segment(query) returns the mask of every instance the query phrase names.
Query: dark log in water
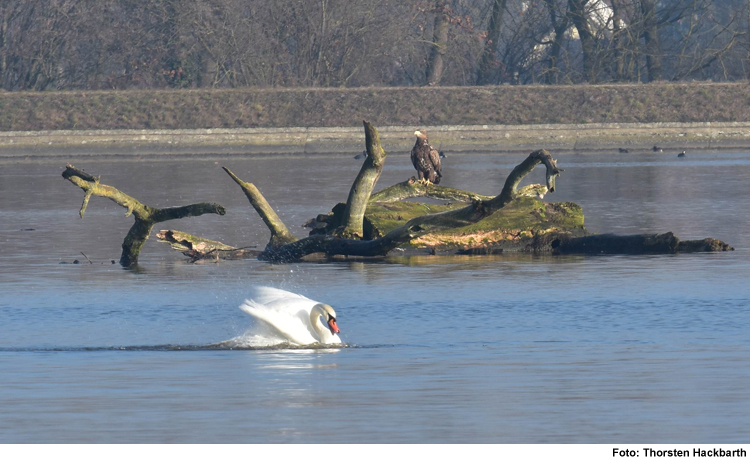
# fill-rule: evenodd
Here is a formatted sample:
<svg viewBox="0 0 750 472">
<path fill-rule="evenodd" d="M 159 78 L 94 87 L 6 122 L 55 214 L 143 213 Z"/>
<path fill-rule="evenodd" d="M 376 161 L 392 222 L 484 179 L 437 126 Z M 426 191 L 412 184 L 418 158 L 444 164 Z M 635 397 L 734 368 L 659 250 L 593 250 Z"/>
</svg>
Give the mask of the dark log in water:
<svg viewBox="0 0 750 472">
<path fill-rule="evenodd" d="M 506 241 L 501 243 L 459 250 L 457 254 L 472 255 L 478 255 L 501 254 L 507 252 L 548 253 L 558 255 L 587 254 L 594 255 L 603 254 L 614 255 L 667 254 L 701 252 L 712 252 L 731 251 L 735 249 L 723 242 L 712 238 L 682 241 L 671 232 L 660 234 L 623 235 L 606 234 L 575 237 L 568 233 L 546 233 L 532 237 Z"/>
</svg>

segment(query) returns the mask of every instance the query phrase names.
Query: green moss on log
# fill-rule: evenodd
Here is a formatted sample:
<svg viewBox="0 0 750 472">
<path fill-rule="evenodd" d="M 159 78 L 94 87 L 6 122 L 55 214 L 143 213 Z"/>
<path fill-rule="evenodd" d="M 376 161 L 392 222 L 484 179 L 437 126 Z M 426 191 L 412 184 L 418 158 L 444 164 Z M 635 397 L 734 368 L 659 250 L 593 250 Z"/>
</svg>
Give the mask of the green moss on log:
<svg viewBox="0 0 750 472">
<path fill-rule="evenodd" d="M 530 197 L 520 197 L 496 212 L 474 224 L 458 228 L 430 234 L 416 239 L 411 243 L 411 247 L 427 247 L 438 250 L 461 249 L 496 245 L 501 242 L 521 240 L 552 232 L 578 236 L 586 234 L 583 211 L 580 206 L 572 202 L 558 203 L 547 203 Z M 396 202 L 392 203 L 371 203 L 368 208 L 365 221 L 366 238 L 378 238 L 415 217 L 455 209 L 459 203 L 439 205 L 411 202 Z"/>
</svg>

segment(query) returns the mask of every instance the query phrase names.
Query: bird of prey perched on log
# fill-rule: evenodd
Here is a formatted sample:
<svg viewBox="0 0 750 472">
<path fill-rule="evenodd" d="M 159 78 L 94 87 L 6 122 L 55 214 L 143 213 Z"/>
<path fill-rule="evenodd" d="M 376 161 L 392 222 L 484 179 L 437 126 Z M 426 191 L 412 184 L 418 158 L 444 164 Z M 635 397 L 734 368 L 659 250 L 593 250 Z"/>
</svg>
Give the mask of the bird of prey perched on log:
<svg viewBox="0 0 750 472">
<path fill-rule="evenodd" d="M 418 130 L 414 133 L 416 136 L 416 142 L 411 152 L 411 160 L 418 174 L 418 179 L 435 184 L 439 184 L 442 176 L 441 165 L 441 161 L 439 151 L 429 144 L 427 134 L 425 130 Z"/>
</svg>

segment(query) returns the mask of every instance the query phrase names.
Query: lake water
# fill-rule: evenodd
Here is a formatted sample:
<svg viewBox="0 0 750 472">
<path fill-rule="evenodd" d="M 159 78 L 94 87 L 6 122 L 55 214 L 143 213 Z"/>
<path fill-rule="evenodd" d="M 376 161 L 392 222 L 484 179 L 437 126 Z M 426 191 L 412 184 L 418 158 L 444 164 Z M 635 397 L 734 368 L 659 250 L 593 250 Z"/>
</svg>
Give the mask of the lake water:
<svg viewBox="0 0 750 472">
<path fill-rule="evenodd" d="M 266 245 L 268 233 L 240 190 L 221 170 L 221 164 L 258 186 L 297 236 L 306 234 L 300 224 L 344 199 L 361 163 L 347 157 L 224 158 L 192 156 L 108 158 L 65 158 L 0 163 L 0 442 L 320 443 L 569 443 L 746 443 L 750 441 L 750 153 L 692 153 L 686 160 L 665 154 L 557 154 L 563 172 L 551 201 L 574 201 L 583 206 L 589 231 L 625 234 L 672 231 L 683 239 L 717 237 L 737 248 L 735 252 L 654 256 L 613 256 L 395 257 L 379 262 L 305 263 L 274 265 L 252 260 L 194 264 L 152 237 L 145 245 L 138 270 L 126 270 L 108 261 L 119 258 L 120 244 L 132 221 L 111 201 L 93 197 L 83 221 L 78 216 L 83 192 L 59 176 L 67 160 L 154 207 L 213 201 L 226 205 L 228 213 L 168 222 L 155 229 L 179 229 L 239 246 Z M 214 344 L 243 336 L 253 324 L 238 308 L 253 285 L 270 285 L 300 293 L 335 306 L 346 347 L 334 350 L 257 350 L 217 348 Z M 444 163 L 445 185 L 496 195 L 510 170 L 526 156 L 450 155 Z M 406 154 L 389 156 L 378 189 L 414 175 Z M 524 183 L 544 181 L 541 168 Z"/>
</svg>

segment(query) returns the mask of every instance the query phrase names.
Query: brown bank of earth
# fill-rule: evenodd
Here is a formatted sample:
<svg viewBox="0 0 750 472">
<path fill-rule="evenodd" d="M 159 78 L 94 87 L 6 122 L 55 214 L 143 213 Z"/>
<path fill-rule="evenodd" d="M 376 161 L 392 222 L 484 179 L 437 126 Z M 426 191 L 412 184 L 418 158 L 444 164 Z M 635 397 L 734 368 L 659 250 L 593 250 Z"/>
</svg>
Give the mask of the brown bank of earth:
<svg viewBox="0 0 750 472">
<path fill-rule="evenodd" d="M 363 118 L 382 126 L 509 125 L 611 123 L 712 122 L 750 122 L 750 83 L 666 83 L 614 85 L 445 87 L 228 89 L 39 92 L 0 92 L 0 131 L 83 130 L 115 130 L 316 127 L 358 127 Z"/>
</svg>

